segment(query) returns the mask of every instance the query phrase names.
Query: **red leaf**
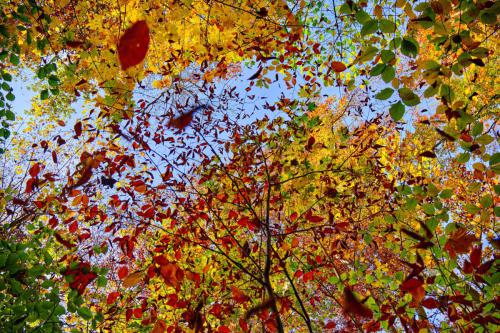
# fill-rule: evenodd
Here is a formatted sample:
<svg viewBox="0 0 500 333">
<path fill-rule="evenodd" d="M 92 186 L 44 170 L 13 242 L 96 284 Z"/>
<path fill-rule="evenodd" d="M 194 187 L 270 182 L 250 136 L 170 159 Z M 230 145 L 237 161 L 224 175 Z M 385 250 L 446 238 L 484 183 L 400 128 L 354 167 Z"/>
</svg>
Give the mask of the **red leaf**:
<svg viewBox="0 0 500 333">
<path fill-rule="evenodd" d="M 160 269 L 160 273 L 164 280 L 167 285 L 170 285 L 176 288 L 176 289 L 179 288 L 184 278 L 184 271 L 175 264 L 173 263 L 167 263 L 166 265 L 162 265 Z"/>
<path fill-rule="evenodd" d="M 455 258 L 457 253 L 467 253 L 472 246 L 472 242 L 476 241 L 476 237 L 468 232 L 465 228 L 460 228 L 453 232 L 450 236 L 445 245 L 444 248 L 449 253 L 452 258 Z"/>
<path fill-rule="evenodd" d="M 59 233 L 55 233 L 54 235 L 57 241 L 61 244 L 68 248 L 71 248 L 75 246 L 75 245 L 68 241 L 67 241 L 64 239 L 62 237 Z"/>
<path fill-rule="evenodd" d="M 126 321 L 128 322 L 131 318 L 133 314 L 133 313 L 132 309 L 127 309 L 126 312 Z"/>
<path fill-rule="evenodd" d="M 76 232 L 78 228 L 78 225 L 77 221 L 73 221 L 75 222 L 71 223 L 68 229 L 70 233 L 72 233 Z"/>
<path fill-rule="evenodd" d="M 220 326 L 218 330 L 219 333 L 231 333 L 230 329 L 228 328 L 230 327 L 224 326 Z"/>
<path fill-rule="evenodd" d="M 30 168 L 29 173 L 32 178 L 34 178 L 39 174 L 40 170 L 40 164 L 38 163 L 36 163 Z"/>
<path fill-rule="evenodd" d="M 440 304 L 436 299 L 432 298 L 425 298 L 421 303 L 422 306 L 428 309 L 434 309 L 439 307 L 440 305 Z"/>
<path fill-rule="evenodd" d="M 481 264 L 481 261 L 482 249 L 480 245 L 479 246 L 475 246 L 471 251 L 470 256 L 470 261 L 473 267 L 476 268 Z"/>
<path fill-rule="evenodd" d="M 35 180 L 34 178 L 31 178 L 27 180 L 26 186 L 25 193 L 29 193 L 28 194 L 33 192 L 33 188 Z"/>
<path fill-rule="evenodd" d="M 465 260 L 463 265 L 462 270 L 465 274 L 470 274 L 474 271 L 474 267 L 472 265 L 470 261 L 466 260 Z"/>
<path fill-rule="evenodd" d="M 351 290 L 347 287 L 344 288 L 343 303 L 343 307 L 346 312 L 351 314 L 356 315 L 367 318 L 372 318 L 373 312 L 365 305 L 358 300 Z"/>
<path fill-rule="evenodd" d="M 78 122 L 74 125 L 74 129 L 76 137 L 77 139 L 82 133 L 82 124 L 80 121 Z"/>
<path fill-rule="evenodd" d="M 231 287 L 232 297 L 236 302 L 241 303 L 247 302 L 250 298 L 244 294 L 241 290 L 236 287 L 233 286 Z"/>
<path fill-rule="evenodd" d="M 423 286 L 424 282 L 421 280 L 417 278 L 412 278 L 410 279 L 405 281 L 401 286 L 401 290 L 404 291 L 408 292 L 412 295 L 413 299 L 411 303 L 412 308 L 413 307 L 417 307 L 425 296 L 425 290 Z"/>
<path fill-rule="evenodd" d="M 329 321 L 325 326 L 326 329 L 334 329 L 336 327 L 336 323 L 332 321 Z"/>
<path fill-rule="evenodd" d="M 334 72 L 339 73 L 345 71 L 347 67 L 341 62 L 336 61 L 332 61 L 331 66 Z"/>
<path fill-rule="evenodd" d="M 249 331 L 249 327 L 247 323 L 244 319 L 240 318 L 239 321 L 240 328 L 241 328 L 243 332 L 247 332 Z"/>
<path fill-rule="evenodd" d="M 151 333 L 162 333 L 166 332 L 166 323 L 162 320 L 158 320 L 152 330 Z"/>
<path fill-rule="evenodd" d="M 118 269 L 118 277 L 123 280 L 128 274 L 128 268 L 125 266 L 123 266 Z"/>
<path fill-rule="evenodd" d="M 403 284 L 401 286 L 401 290 L 404 291 L 410 292 L 414 289 L 419 287 L 423 285 L 424 283 L 423 281 L 418 279 L 419 278 L 413 278 L 403 282 Z"/>
<path fill-rule="evenodd" d="M 107 299 L 107 303 L 108 305 L 113 304 L 120 295 L 120 292 L 112 292 L 108 294 Z"/>
<path fill-rule="evenodd" d="M 310 215 L 306 216 L 306 219 L 311 222 L 315 222 L 317 223 L 323 221 L 324 218 L 320 216 L 317 216 Z"/>
<path fill-rule="evenodd" d="M 142 62 L 146 55 L 149 47 L 150 38 L 148 24 L 143 20 L 135 23 L 128 29 L 124 33 L 120 39 L 118 46 L 118 54 L 122 69 L 125 70 Z"/>
<path fill-rule="evenodd" d="M 191 110 L 186 113 L 181 114 L 180 116 L 176 118 L 172 118 L 167 126 L 172 127 L 181 130 L 188 126 L 191 122 L 193 119 L 193 114 L 203 108 L 205 106 L 199 106 Z"/>
<path fill-rule="evenodd" d="M 141 318 L 142 316 L 142 309 L 140 308 L 135 308 L 133 311 L 133 315 L 137 318 Z"/>
</svg>

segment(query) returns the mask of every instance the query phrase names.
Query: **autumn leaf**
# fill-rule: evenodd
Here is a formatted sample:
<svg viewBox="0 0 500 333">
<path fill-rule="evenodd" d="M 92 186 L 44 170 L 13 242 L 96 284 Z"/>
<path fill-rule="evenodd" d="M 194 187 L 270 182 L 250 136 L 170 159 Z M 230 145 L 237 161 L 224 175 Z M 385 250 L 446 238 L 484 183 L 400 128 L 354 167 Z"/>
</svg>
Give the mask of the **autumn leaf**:
<svg viewBox="0 0 500 333">
<path fill-rule="evenodd" d="M 481 245 L 480 245 L 473 247 L 470 253 L 470 262 L 474 268 L 478 268 L 480 266 L 481 262 L 482 249 Z"/>
<path fill-rule="evenodd" d="M 439 307 L 440 305 L 439 301 L 433 298 L 425 298 L 421 303 L 422 306 L 428 309 L 434 309 Z"/>
<path fill-rule="evenodd" d="M 150 39 L 149 28 L 146 21 L 142 20 L 134 23 L 131 27 L 126 30 L 121 37 L 118 46 L 118 54 L 122 69 L 125 70 L 142 62 L 148 51 Z"/>
<path fill-rule="evenodd" d="M 424 282 L 420 279 L 415 277 L 410 279 L 409 279 L 402 283 L 400 289 L 405 292 L 409 292 L 413 297 L 413 300 L 411 304 L 412 307 L 417 307 L 425 296 Z"/>
<path fill-rule="evenodd" d="M 336 61 L 332 61 L 331 63 L 331 67 L 334 72 L 339 73 L 345 71 L 347 68 L 345 64 L 341 62 Z"/>
<path fill-rule="evenodd" d="M 232 297 L 236 302 L 241 303 L 247 302 L 250 298 L 244 294 L 241 290 L 234 286 L 231 286 L 231 289 Z"/>
<path fill-rule="evenodd" d="M 120 295 L 120 292 L 112 292 L 108 294 L 107 299 L 106 301 L 108 305 L 113 304 Z"/>
<path fill-rule="evenodd" d="M 452 258 L 455 258 L 457 253 L 458 254 L 468 253 L 471 247 L 473 242 L 477 240 L 475 236 L 471 234 L 464 228 L 459 228 L 451 234 L 445 244 L 444 249 L 449 253 Z"/>
<path fill-rule="evenodd" d="M 118 276 L 122 281 L 128 274 L 128 268 L 125 266 L 123 266 L 118 269 Z"/>
<path fill-rule="evenodd" d="M 372 318 L 373 312 L 364 304 L 360 302 L 354 294 L 349 287 L 345 287 L 344 290 L 343 298 L 342 302 L 343 308 L 346 312 L 352 315 L 355 315 L 366 318 Z"/>
<path fill-rule="evenodd" d="M 190 124 L 193 119 L 193 116 L 196 112 L 205 107 L 205 105 L 203 105 L 195 108 L 185 113 L 184 113 L 177 117 L 171 119 L 168 125 L 171 127 L 181 130 L 182 130 Z"/>
<path fill-rule="evenodd" d="M 139 283 L 142 279 L 143 278 L 143 274 L 140 272 L 135 272 L 128 275 L 123 279 L 123 284 L 122 282 L 123 287 L 128 288 L 132 287 Z"/>
</svg>

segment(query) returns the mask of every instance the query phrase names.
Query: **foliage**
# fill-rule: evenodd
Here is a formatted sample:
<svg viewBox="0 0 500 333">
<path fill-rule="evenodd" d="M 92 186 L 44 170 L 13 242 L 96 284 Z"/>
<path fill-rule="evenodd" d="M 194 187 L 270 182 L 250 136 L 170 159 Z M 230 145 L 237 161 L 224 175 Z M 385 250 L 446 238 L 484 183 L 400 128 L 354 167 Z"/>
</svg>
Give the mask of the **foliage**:
<svg viewBox="0 0 500 333">
<path fill-rule="evenodd" d="M 498 328 L 498 237 L 500 156 L 498 152 L 497 3 L 493 1 L 343 1 L 153 1 L 0 1 L 1 73 L 0 115 L 3 119 L 0 137 L 12 138 L 3 154 L 0 200 L 2 232 L 0 270 L 2 324 L 5 331 L 224 332 L 318 332 L 435 331 L 488 332 Z M 13 74 L 26 69 L 33 71 L 33 89 L 39 93 L 28 113 L 15 117 L 12 109 L 15 87 Z"/>
</svg>

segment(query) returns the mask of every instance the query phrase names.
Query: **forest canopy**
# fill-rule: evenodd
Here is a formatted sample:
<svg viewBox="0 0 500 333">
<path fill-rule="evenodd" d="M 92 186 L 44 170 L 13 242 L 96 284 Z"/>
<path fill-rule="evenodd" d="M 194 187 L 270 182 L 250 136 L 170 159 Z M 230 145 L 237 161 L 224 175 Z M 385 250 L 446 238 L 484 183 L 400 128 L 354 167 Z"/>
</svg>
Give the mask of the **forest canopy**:
<svg viewBox="0 0 500 333">
<path fill-rule="evenodd" d="M 498 289 L 499 273 L 500 162 L 498 116 L 498 25 L 499 4 L 490 0 L 375 1 L 197 0 L 48 0 L 0 0 L 0 315 L 0 332 L 281 332 L 497 332 L 500 322 Z"/>
</svg>

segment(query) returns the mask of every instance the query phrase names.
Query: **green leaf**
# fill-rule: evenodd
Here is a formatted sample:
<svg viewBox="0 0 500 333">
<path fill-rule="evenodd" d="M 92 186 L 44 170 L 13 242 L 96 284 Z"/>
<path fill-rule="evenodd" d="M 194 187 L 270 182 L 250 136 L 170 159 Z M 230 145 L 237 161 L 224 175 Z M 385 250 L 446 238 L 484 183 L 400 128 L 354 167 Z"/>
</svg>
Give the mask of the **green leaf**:
<svg viewBox="0 0 500 333">
<path fill-rule="evenodd" d="M 446 189 L 442 191 L 441 192 L 439 196 L 443 199 L 447 199 L 451 198 L 453 194 L 453 190 L 451 189 Z"/>
<path fill-rule="evenodd" d="M 6 96 L 6 99 L 10 101 L 14 101 L 15 100 L 15 96 L 16 95 L 12 94 L 12 92 L 9 92 Z"/>
<path fill-rule="evenodd" d="M 45 100 L 49 97 L 49 93 L 47 89 L 45 89 L 41 91 L 40 94 L 40 98 L 41 100 Z"/>
<path fill-rule="evenodd" d="M 16 66 L 19 65 L 20 61 L 19 56 L 13 53 L 12 52 L 9 59 L 12 64 Z"/>
<path fill-rule="evenodd" d="M 386 88 L 382 90 L 374 97 L 380 100 L 385 100 L 389 98 L 393 95 L 394 91 L 392 88 Z"/>
<path fill-rule="evenodd" d="M 495 13 L 489 12 L 484 12 L 486 13 L 482 13 L 480 17 L 481 22 L 488 25 L 492 25 L 496 24 L 497 20 L 497 16 Z"/>
<path fill-rule="evenodd" d="M 488 208 L 492 206 L 493 204 L 493 200 L 491 196 L 489 195 L 484 195 L 480 200 L 480 202 L 483 207 L 484 208 Z"/>
<path fill-rule="evenodd" d="M 48 79 L 48 81 L 49 85 L 53 87 L 59 85 L 59 81 L 58 77 L 54 75 L 50 75 Z"/>
<path fill-rule="evenodd" d="M 489 165 L 492 171 L 496 173 L 496 174 L 500 174 L 500 153 L 496 153 L 492 155 L 489 161 Z"/>
<path fill-rule="evenodd" d="M 418 96 L 410 89 L 405 87 L 398 90 L 399 95 L 404 104 L 408 106 L 414 106 L 419 104 L 420 100 Z"/>
<path fill-rule="evenodd" d="M 389 83 L 395 76 L 395 68 L 392 66 L 387 66 L 384 70 L 382 74 L 382 78 L 385 83 Z"/>
<path fill-rule="evenodd" d="M 477 214 L 481 209 L 475 205 L 473 204 L 466 204 L 464 207 L 466 211 L 472 214 Z"/>
<path fill-rule="evenodd" d="M 377 47 L 371 46 L 369 46 L 361 52 L 361 55 L 357 58 L 357 62 L 360 63 L 362 63 L 371 60 L 376 55 L 379 50 Z"/>
<path fill-rule="evenodd" d="M 98 287 L 105 287 L 107 284 L 107 280 L 105 276 L 99 276 L 96 283 Z"/>
<path fill-rule="evenodd" d="M 381 74 L 383 72 L 387 65 L 383 64 L 377 64 L 371 69 L 370 74 L 372 76 L 377 76 Z"/>
<path fill-rule="evenodd" d="M 387 33 L 391 33 L 395 32 L 396 28 L 396 26 L 394 22 L 390 20 L 386 19 L 381 19 L 379 23 L 380 29 L 382 32 Z"/>
<path fill-rule="evenodd" d="M 360 24 L 364 24 L 371 19 L 371 16 L 369 14 L 362 10 L 358 10 L 355 15 L 356 19 Z"/>
<path fill-rule="evenodd" d="M 397 103 L 392 105 L 389 110 L 389 112 L 394 121 L 399 121 L 403 116 L 405 111 L 405 107 L 404 106 L 401 102 L 397 102 Z"/>
<path fill-rule="evenodd" d="M 40 79 L 44 79 L 46 75 L 46 71 L 44 67 L 41 67 L 37 72 L 37 77 Z"/>
<path fill-rule="evenodd" d="M 381 60 L 385 63 L 387 64 L 392 61 L 395 57 L 395 55 L 393 51 L 389 50 L 382 50 L 381 53 Z"/>
<path fill-rule="evenodd" d="M 494 138 L 491 136 L 487 134 L 485 134 L 480 136 L 475 140 L 479 143 L 483 145 L 487 145 L 494 141 Z"/>
<path fill-rule="evenodd" d="M 92 319 L 92 314 L 91 310 L 85 307 L 81 307 L 77 309 L 77 312 L 83 319 L 88 320 Z"/>
<path fill-rule="evenodd" d="M 12 75 L 9 73 L 6 72 L 2 73 L 2 78 L 6 81 L 10 82 L 12 79 Z"/>
<path fill-rule="evenodd" d="M 462 153 L 457 156 L 456 161 L 459 163 L 465 163 L 469 161 L 470 157 L 470 153 L 466 152 L 464 153 Z"/>
<path fill-rule="evenodd" d="M 361 33 L 361 36 L 364 36 L 369 35 L 375 33 L 378 29 L 378 21 L 372 19 L 363 24 L 363 26 L 360 33 Z"/>
<path fill-rule="evenodd" d="M 401 44 L 401 52 L 405 55 L 409 57 L 416 57 L 418 54 L 419 46 L 418 48 L 418 43 L 412 38 L 408 37 L 404 37 Z"/>
<path fill-rule="evenodd" d="M 15 119 L 15 115 L 11 110 L 7 110 L 5 114 L 5 115 L 7 119 L 7 120 L 14 121 Z"/>
<path fill-rule="evenodd" d="M 473 127 L 472 130 L 471 134 L 475 137 L 481 134 L 482 134 L 484 127 L 482 122 L 476 122 Z"/>
</svg>

